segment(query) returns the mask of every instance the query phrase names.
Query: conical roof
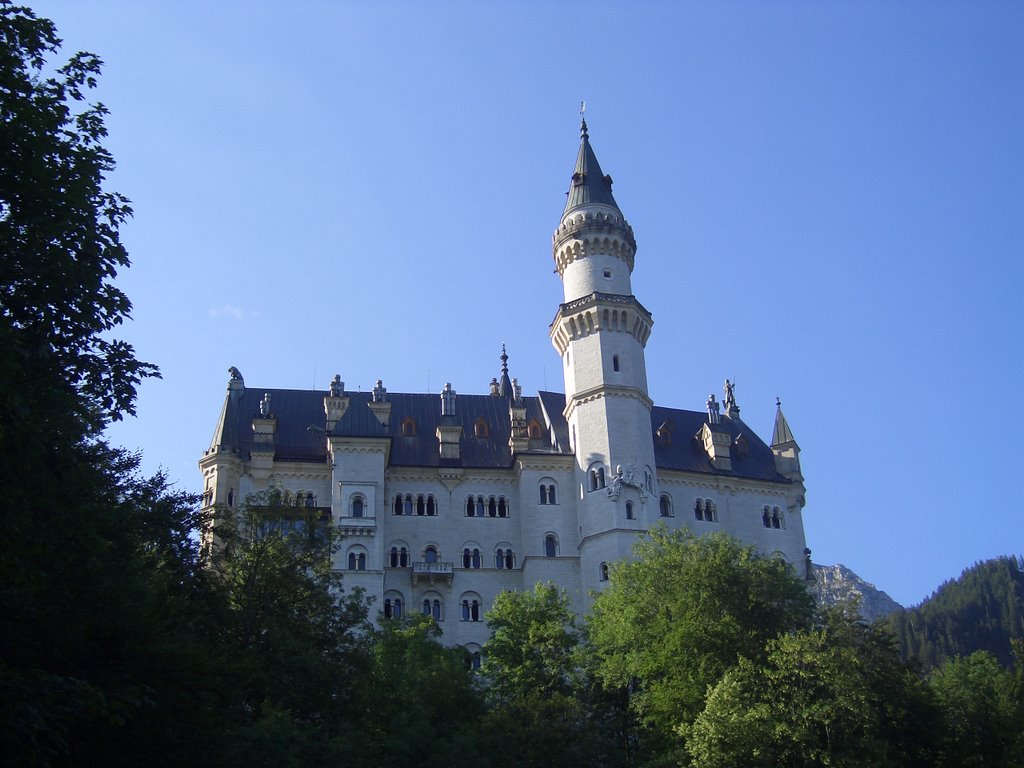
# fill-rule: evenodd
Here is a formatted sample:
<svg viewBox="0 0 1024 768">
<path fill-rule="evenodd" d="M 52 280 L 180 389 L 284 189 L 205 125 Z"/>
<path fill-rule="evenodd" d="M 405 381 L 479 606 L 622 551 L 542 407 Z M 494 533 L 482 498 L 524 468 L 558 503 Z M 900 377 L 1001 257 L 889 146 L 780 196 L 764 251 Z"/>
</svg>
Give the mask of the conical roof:
<svg viewBox="0 0 1024 768">
<path fill-rule="evenodd" d="M 791 430 L 781 408 L 781 402 L 777 400 L 777 410 L 772 439 L 772 446 L 778 446 L 787 443 L 796 442 Z"/>
<path fill-rule="evenodd" d="M 581 122 L 581 142 L 563 216 L 576 208 L 592 204 L 603 204 L 619 210 L 612 193 L 612 179 L 603 173 L 590 142 L 586 123 L 584 118 Z"/>
</svg>

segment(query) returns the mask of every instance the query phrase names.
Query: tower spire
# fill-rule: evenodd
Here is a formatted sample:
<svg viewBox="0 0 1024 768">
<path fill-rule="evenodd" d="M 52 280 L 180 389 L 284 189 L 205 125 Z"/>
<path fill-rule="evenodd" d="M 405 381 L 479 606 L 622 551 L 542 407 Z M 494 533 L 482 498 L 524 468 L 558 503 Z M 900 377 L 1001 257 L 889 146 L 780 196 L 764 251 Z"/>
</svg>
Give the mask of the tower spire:
<svg viewBox="0 0 1024 768">
<path fill-rule="evenodd" d="M 498 392 L 499 396 L 508 397 L 512 397 L 514 393 L 513 387 L 508 372 L 508 364 L 507 366 L 508 357 L 505 344 L 503 342 L 502 347 L 502 353 L 500 357 L 501 361 L 501 374 Z"/>
<path fill-rule="evenodd" d="M 563 217 L 575 208 L 592 204 L 599 204 L 611 207 L 621 216 L 621 212 L 612 194 L 612 178 L 603 173 L 589 140 L 589 134 L 585 116 L 585 102 L 581 102 L 580 146 L 567 198 L 566 206 L 563 212 Z"/>
</svg>

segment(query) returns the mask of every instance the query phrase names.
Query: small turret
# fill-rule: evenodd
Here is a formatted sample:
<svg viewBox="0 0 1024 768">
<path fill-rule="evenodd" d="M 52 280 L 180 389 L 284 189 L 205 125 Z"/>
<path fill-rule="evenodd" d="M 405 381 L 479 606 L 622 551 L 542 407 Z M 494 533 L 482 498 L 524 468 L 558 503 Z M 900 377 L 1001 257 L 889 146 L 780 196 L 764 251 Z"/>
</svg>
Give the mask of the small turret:
<svg viewBox="0 0 1024 768">
<path fill-rule="evenodd" d="M 326 419 L 326 429 L 329 431 L 333 430 L 338 421 L 340 421 L 349 406 L 349 399 L 345 394 L 344 382 L 341 381 L 340 374 L 336 374 L 330 386 L 328 395 L 324 399 L 324 407 Z"/>
<path fill-rule="evenodd" d="M 799 457 L 800 450 L 781 408 L 781 400 L 777 397 L 777 409 L 771 445 L 775 460 L 776 468 L 779 473 L 790 480 L 802 482 L 803 478 L 801 472 Z"/>
</svg>

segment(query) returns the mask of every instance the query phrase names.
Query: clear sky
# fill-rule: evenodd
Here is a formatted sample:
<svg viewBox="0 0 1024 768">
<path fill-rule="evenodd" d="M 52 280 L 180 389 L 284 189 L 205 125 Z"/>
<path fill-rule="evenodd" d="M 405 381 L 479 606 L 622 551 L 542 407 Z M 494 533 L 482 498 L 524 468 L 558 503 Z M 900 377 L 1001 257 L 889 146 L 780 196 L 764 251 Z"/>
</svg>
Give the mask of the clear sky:
<svg viewBox="0 0 1024 768">
<path fill-rule="evenodd" d="M 1024 4 L 1018 2 L 364 2 L 121 2 L 38 0 L 30 5 L 57 23 L 68 50 L 94 50 L 107 62 L 97 97 L 110 108 L 108 145 L 120 165 L 109 185 L 134 200 L 135 216 L 122 233 L 135 265 L 118 280 L 135 304 L 134 320 L 120 333 L 164 374 L 141 388 L 138 418 L 109 430 L 112 441 L 143 450 L 149 472 L 162 465 L 182 487 L 200 489 L 197 460 L 210 441 L 232 364 L 252 387 L 325 388 L 336 371 L 353 391 L 382 378 L 389 390 L 485 393 L 506 341 L 512 371 L 528 392 L 565 389 L 547 330 L 562 295 L 549 250 L 578 147 L 578 102 L 585 98 L 592 144 L 639 241 L 633 291 L 656 319 L 646 354 L 651 395 L 658 404 L 697 410 L 733 376 L 744 421 L 768 440 L 778 395 L 800 446 L 807 484 L 806 533 L 816 563 L 844 563 L 904 604 L 914 604 L 978 559 L 1024 551 L 1017 472 L 1022 464 L 1024 171 Z"/>
</svg>

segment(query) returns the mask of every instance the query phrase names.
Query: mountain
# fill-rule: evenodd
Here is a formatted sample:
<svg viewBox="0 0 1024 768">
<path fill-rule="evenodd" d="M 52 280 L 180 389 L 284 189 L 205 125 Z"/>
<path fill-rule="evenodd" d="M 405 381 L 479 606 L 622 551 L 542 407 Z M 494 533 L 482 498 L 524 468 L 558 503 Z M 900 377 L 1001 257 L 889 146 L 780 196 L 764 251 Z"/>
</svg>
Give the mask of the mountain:
<svg viewBox="0 0 1024 768">
<path fill-rule="evenodd" d="M 901 611 L 902 607 L 887 594 L 879 590 L 872 584 L 865 581 L 850 569 L 840 564 L 834 565 L 814 565 L 816 597 L 820 605 L 827 606 L 848 602 L 857 598 L 860 603 L 860 614 L 867 622 L 873 622 L 890 614 Z"/>
<path fill-rule="evenodd" d="M 978 650 L 990 651 L 1006 668 L 1013 663 L 1012 640 L 1024 638 L 1024 563 L 1020 557 L 1008 556 L 978 563 L 964 571 L 958 579 L 947 581 L 922 603 L 885 619 L 896 637 L 905 658 L 915 657 L 927 668 L 939 666 L 948 659 L 968 655 Z"/>
</svg>

